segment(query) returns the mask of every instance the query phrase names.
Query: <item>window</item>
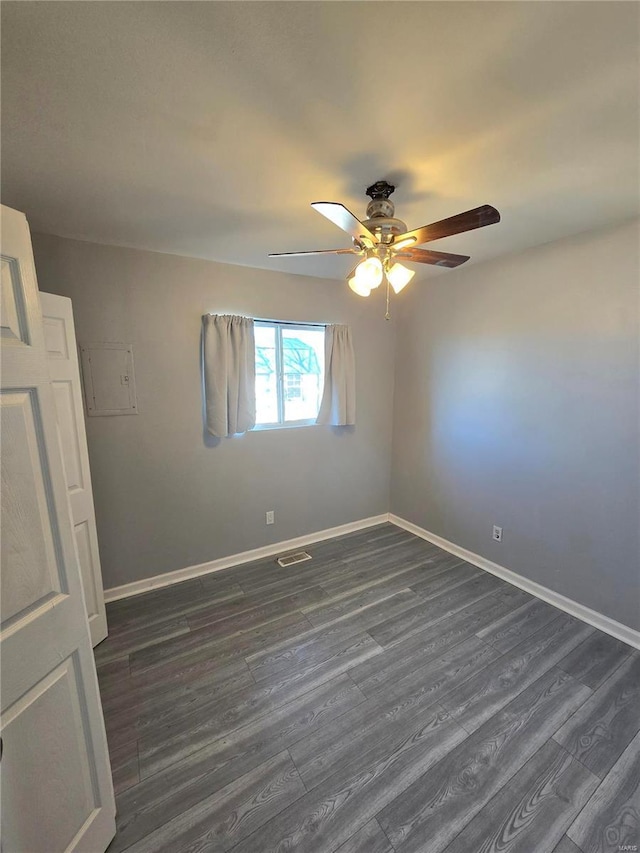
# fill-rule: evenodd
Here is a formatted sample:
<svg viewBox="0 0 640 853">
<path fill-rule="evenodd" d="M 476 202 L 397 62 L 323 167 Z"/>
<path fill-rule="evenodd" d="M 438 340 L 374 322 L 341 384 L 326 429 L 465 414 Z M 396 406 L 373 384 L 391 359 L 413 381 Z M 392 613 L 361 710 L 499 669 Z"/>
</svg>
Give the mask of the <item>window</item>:
<svg viewBox="0 0 640 853">
<path fill-rule="evenodd" d="M 321 325 L 300 325 L 285 323 L 255 321 L 256 384 L 256 425 L 260 427 L 313 424 L 317 417 L 322 396 L 324 376 L 324 345 L 325 327 Z"/>
</svg>

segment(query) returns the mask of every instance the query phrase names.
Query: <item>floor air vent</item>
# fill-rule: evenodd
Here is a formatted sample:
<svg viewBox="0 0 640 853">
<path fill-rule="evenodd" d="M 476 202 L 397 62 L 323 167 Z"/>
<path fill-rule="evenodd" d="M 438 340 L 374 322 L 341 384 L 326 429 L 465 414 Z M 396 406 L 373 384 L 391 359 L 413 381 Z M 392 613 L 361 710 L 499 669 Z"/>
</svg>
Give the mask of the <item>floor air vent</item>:
<svg viewBox="0 0 640 853">
<path fill-rule="evenodd" d="M 312 559 L 311 555 L 304 551 L 301 551 L 278 557 L 276 561 L 281 567 L 286 567 Z"/>
</svg>

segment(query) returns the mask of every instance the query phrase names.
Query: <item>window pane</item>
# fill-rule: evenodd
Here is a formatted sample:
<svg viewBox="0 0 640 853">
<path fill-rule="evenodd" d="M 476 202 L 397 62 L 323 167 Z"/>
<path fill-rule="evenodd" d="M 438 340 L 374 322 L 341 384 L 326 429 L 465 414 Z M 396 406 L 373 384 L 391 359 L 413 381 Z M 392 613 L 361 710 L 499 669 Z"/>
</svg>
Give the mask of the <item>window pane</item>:
<svg viewBox="0 0 640 853">
<path fill-rule="evenodd" d="M 293 421 L 317 418 L 322 394 L 324 375 L 324 329 L 299 329 L 282 327 L 283 390 L 285 421 Z"/>
<path fill-rule="evenodd" d="M 270 327 L 255 325 L 256 381 L 256 424 L 269 424 L 278 422 L 277 384 L 276 361 L 276 328 Z"/>
</svg>

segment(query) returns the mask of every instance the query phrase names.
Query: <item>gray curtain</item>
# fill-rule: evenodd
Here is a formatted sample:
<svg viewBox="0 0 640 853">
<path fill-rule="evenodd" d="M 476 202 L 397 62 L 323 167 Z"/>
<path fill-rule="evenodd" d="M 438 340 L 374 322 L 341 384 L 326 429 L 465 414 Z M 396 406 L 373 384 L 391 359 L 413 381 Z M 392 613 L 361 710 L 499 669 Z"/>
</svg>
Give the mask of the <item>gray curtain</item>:
<svg viewBox="0 0 640 853">
<path fill-rule="evenodd" d="M 203 316 L 203 358 L 206 422 L 207 431 L 218 438 L 248 431 L 255 426 L 255 361 L 254 320 L 240 316 L 207 314 Z"/>
<path fill-rule="evenodd" d="M 323 395 L 316 423 L 341 426 L 355 424 L 355 358 L 350 327 L 345 325 L 327 325 L 325 332 L 325 374 Z"/>
</svg>

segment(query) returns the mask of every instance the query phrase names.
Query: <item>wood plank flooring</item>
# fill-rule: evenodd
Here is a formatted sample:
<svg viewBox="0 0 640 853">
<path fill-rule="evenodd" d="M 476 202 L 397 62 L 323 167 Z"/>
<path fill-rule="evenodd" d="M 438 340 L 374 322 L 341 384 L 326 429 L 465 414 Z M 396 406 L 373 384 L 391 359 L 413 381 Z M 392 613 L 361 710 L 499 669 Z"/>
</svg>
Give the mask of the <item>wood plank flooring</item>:
<svg viewBox="0 0 640 853">
<path fill-rule="evenodd" d="M 601 853 L 640 848 L 640 654 L 608 636 L 392 525 L 387 524 L 309 547 L 313 560 L 283 570 L 271 558 L 110 604 L 107 608 L 110 636 L 95 650 L 117 799 L 117 833 L 108 853 L 218 853 Z"/>
</svg>

